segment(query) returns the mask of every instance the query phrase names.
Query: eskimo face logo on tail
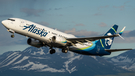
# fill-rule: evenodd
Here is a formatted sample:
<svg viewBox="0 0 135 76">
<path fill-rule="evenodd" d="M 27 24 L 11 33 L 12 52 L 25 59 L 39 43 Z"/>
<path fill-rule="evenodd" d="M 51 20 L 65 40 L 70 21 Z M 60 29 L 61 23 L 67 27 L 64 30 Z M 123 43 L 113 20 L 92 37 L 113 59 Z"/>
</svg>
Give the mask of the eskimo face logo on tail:
<svg viewBox="0 0 135 76">
<path fill-rule="evenodd" d="M 48 33 L 44 31 L 46 30 L 42 29 L 41 31 L 39 27 L 38 29 L 35 25 L 31 25 L 29 26 L 24 26 L 23 30 L 29 29 L 28 30 L 28 32 L 31 32 L 41 36 L 42 38 L 42 36 L 45 37 Z"/>
<path fill-rule="evenodd" d="M 112 42 L 112 38 L 105 38 L 105 45 L 107 46 L 111 46 Z M 109 33 L 107 35 L 109 36 L 113 34 Z"/>
</svg>

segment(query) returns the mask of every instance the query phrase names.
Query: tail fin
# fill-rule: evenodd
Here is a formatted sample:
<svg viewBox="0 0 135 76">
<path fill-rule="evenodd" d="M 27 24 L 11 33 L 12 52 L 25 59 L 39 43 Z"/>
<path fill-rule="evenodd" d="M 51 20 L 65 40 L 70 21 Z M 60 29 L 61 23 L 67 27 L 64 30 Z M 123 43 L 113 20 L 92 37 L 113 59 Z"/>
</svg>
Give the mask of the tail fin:
<svg viewBox="0 0 135 76">
<path fill-rule="evenodd" d="M 101 39 L 102 41 L 102 45 L 103 45 L 105 49 L 110 49 L 114 39 L 114 37 L 110 38 Z M 110 29 L 104 36 L 107 36 L 116 34 L 117 32 L 118 25 L 113 25 Z"/>
</svg>

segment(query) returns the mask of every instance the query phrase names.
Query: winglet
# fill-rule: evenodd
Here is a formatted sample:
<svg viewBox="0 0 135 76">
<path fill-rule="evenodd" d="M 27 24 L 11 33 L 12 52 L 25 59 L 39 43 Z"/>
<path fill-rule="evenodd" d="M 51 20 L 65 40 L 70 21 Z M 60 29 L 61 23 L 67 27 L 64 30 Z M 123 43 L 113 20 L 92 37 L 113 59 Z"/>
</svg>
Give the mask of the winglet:
<svg viewBox="0 0 135 76">
<path fill-rule="evenodd" d="M 119 35 L 123 35 L 122 34 L 126 27 L 125 27 L 120 31 Z"/>
<path fill-rule="evenodd" d="M 120 32 L 118 35 L 119 35 L 119 38 L 120 36 L 123 40 L 125 39 L 121 36 L 126 27 L 124 27 Z"/>
</svg>

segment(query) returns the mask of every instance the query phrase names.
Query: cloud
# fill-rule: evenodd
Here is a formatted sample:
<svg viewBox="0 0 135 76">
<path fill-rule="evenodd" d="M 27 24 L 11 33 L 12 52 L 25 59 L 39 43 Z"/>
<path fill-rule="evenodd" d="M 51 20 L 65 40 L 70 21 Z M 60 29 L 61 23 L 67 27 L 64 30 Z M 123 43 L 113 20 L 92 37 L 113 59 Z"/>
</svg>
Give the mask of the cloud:
<svg viewBox="0 0 135 76">
<path fill-rule="evenodd" d="M 122 35 L 123 38 L 124 36 L 124 40 L 120 38 L 116 38 L 116 42 L 119 43 L 134 43 L 135 41 L 135 30 L 131 30 L 133 31 L 125 31 Z"/>
<path fill-rule="evenodd" d="M 73 34 L 73 35 L 78 36 L 82 36 L 85 37 L 83 36 L 87 37 L 99 35 L 99 33 L 98 32 L 90 31 L 83 30 L 79 31 L 75 31 L 77 30 L 73 28 L 74 29 L 68 30 L 66 30 L 65 33 Z"/>
<path fill-rule="evenodd" d="M 106 23 L 102 22 L 98 24 L 100 27 L 106 27 L 108 25 Z"/>
<path fill-rule="evenodd" d="M 104 11 L 102 10 L 105 9 L 109 7 L 109 5 L 105 5 L 107 6 L 101 6 L 97 9 L 100 11 Z"/>
<path fill-rule="evenodd" d="M 117 43 L 135 43 L 135 37 L 124 37 L 124 40 L 119 37 L 118 37 L 116 38 L 115 38 L 114 42 Z"/>
<path fill-rule="evenodd" d="M 100 6 L 100 8 L 104 9 L 102 8 L 108 8 L 110 6 L 108 5 L 104 6 Z"/>
<path fill-rule="evenodd" d="M 63 8 L 56 8 L 53 10 L 61 10 Z"/>
<path fill-rule="evenodd" d="M 43 13 L 45 11 L 42 9 L 33 9 L 27 8 L 23 8 L 19 11 L 26 13 L 28 17 L 29 16 L 40 16 L 40 13 Z"/>
<path fill-rule="evenodd" d="M 49 8 L 49 10 L 61 10 L 63 8 Z"/>
<path fill-rule="evenodd" d="M 13 15 L 11 14 L 3 14 L 5 15 L 0 15 L 0 17 L 13 17 Z"/>
<path fill-rule="evenodd" d="M 114 6 L 112 7 L 117 8 L 121 10 L 124 10 L 126 6 L 126 4 L 130 2 L 131 1 L 127 1 L 125 2 L 124 3 L 124 4 L 120 6 Z"/>
<path fill-rule="evenodd" d="M 123 32 L 122 36 L 127 37 L 135 37 L 135 30 L 131 30 L 133 31 L 124 31 L 124 34 Z"/>
<path fill-rule="evenodd" d="M 124 10 L 125 9 L 125 5 L 121 5 L 123 6 L 112 6 L 115 8 L 119 8 L 117 9 Z"/>
<path fill-rule="evenodd" d="M 77 24 L 74 26 L 86 26 L 84 24 L 80 23 L 81 24 Z"/>
</svg>

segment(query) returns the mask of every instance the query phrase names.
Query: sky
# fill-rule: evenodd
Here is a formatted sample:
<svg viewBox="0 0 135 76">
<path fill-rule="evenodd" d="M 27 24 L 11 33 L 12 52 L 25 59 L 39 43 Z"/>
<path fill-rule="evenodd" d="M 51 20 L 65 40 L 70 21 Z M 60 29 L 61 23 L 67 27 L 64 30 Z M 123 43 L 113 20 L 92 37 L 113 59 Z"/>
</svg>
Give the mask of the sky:
<svg viewBox="0 0 135 76">
<path fill-rule="evenodd" d="M 124 40 L 120 38 L 115 38 L 112 48 L 113 49 L 131 48 L 135 48 L 135 20 L 135 0 L 0 0 L 0 21 L 10 18 L 20 18 L 35 22 L 43 25 L 46 26 L 57 29 L 63 32 L 72 34 L 78 37 L 86 37 L 99 36 L 104 35 L 104 33 L 108 31 L 112 25 L 116 24 L 119 25 L 118 33 L 125 25 L 127 27 L 126 28 L 123 34 Z M 27 38 L 23 36 L 16 34 L 15 33 L 15 38 L 10 38 L 11 33 L 7 32 L 6 28 L 0 23 L 0 54 L 1 54 L 7 51 L 16 51 L 21 50 L 21 51 L 30 46 L 28 45 L 27 44 Z M 123 52 L 116 52 L 109 56 L 114 56 L 119 54 Z"/>
</svg>

